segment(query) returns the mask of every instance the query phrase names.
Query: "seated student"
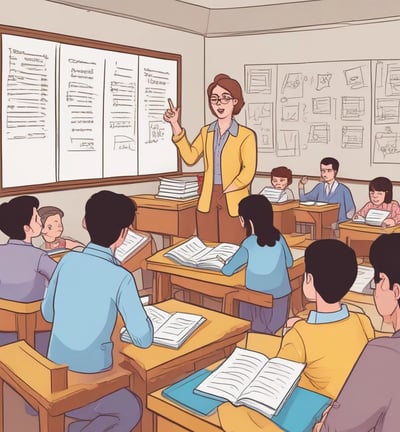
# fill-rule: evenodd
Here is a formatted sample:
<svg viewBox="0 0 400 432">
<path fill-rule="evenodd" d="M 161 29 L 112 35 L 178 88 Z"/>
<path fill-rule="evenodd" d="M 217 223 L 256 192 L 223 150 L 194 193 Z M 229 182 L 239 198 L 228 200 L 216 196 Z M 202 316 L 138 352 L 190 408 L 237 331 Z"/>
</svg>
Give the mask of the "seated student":
<svg viewBox="0 0 400 432">
<path fill-rule="evenodd" d="M 126 196 L 109 191 L 101 191 L 91 196 L 86 204 L 84 222 L 90 236 L 91 241 L 82 252 L 71 251 L 62 258 L 49 284 L 42 306 L 42 313 L 45 319 L 53 324 L 48 354 L 49 359 L 59 364 L 66 363 L 72 371 L 84 373 L 95 373 L 104 371 L 112 367 L 112 356 L 113 344 L 111 337 L 119 311 L 122 316 L 129 334 L 135 345 L 144 348 L 151 346 L 153 335 L 153 328 L 140 300 L 132 274 L 122 267 L 114 256 L 116 248 L 122 244 L 134 219 L 136 208 L 135 204 Z M 141 404 L 137 397 L 126 389 L 121 389 L 82 408 L 70 411 L 67 415 L 78 420 L 70 426 L 70 431 L 90 430 L 98 432 L 111 430 L 129 432 L 139 422 L 141 415 Z"/>
<path fill-rule="evenodd" d="M 390 212 L 390 214 L 384 221 L 382 225 L 386 227 L 400 224 L 400 207 L 398 202 L 392 199 L 393 197 L 393 186 L 391 181 L 385 177 L 377 177 L 370 181 L 369 186 L 369 193 L 370 201 L 363 206 L 362 209 L 355 213 L 353 219 L 356 220 L 360 217 L 365 218 L 370 209 L 385 210 Z"/>
<path fill-rule="evenodd" d="M 307 177 L 303 177 L 300 179 L 298 184 L 299 196 L 300 201 L 305 201 L 309 200 L 314 201 L 318 201 L 330 203 L 340 203 L 338 222 L 339 223 L 352 218 L 355 211 L 355 204 L 350 189 L 343 184 L 338 182 L 336 178 L 339 167 L 339 162 L 335 159 L 331 157 L 326 157 L 321 160 L 320 165 L 321 177 L 322 181 L 315 186 L 310 192 L 306 193 L 304 190 L 304 186 L 308 181 Z"/>
<path fill-rule="evenodd" d="M 63 225 L 62 220 L 64 213 L 61 209 L 51 206 L 46 206 L 38 209 L 38 213 L 41 219 L 41 222 L 43 226 L 41 233 L 45 243 L 41 247 L 46 250 L 61 249 L 72 249 L 76 247 L 83 247 L 84 245 L 77 241 L 61 237 L 64 228 Z"/>
<path fill-rule="evenodd" d="M 288 186 L 292 184 L 292 171 L 288 168 L 284 166 L 280 166 L 272 169 L 271 174 L 271 183 L 275 189 L 284 190 L 286 194 L 288 200 L 294 200 L 294 195 L 292 191 Z"/>
<path fill-rule="evenodd" d="M 372 245 L 370 251 L 370 260 L 375 272 L 375 287 L 374 298 L 377 309 L 387 323 L 391 323 L 395 331 L 392 337 L 379 337 L 369 342 L 360 356 L 339 395 L 324 419 L 323 423 L 318 423 L 314 429 L 315 432 L 342 431 L 371 431 L 390 432 L 398 430 L 400 422 L 400 396 L 398 374 L 400 358 L 400 233 L 382 234 Z"/>
<path fill-rule="evenodd" d="M 273 334 L 283 326 L 288 316 L 291 288 L 287 268 L 292 266 L 293 262 L 292 255 L 284 238 L 273 225 L 273 213 L 272 206 L 268 199 L 262 195 L 250 195 L 239 202 L 239 219 L 241 224 L 246 230 L 248 237 L 244 240 L 239 248 L 222 270 L 225 275 L 231 275 L 246 263 L 246 287 L 251 290 L 273 294 L 273 308 L 268 308 L 241 302 L 239 308 L 239 317 L 252 321 L 252 330 L 256 332 Z"/>
<path fill-rule="evenodd" d="M 341 304 L 341 300 L 355 281 L 357 273 L 357 261 L 354 251 L 342 242 L 332 239 L 314 241 L 305 251 L 305 273 L 303 285 L 303 292 L 307 298 L 316 302 L 316 310 L 309 313 L 307 320 L 299 319 L 283 338 L 278 356 L 299 362 L 307 363 L 298 386 L 323 394 L 331 398 L 336 398 L 357 359 L 367 342 L 374 337 L 374 330 L 368 317 L 363 314 L 349 312 L 345 304 Z"/>
<path fill-rule="evenodd" d="M 0 245 L 0 298 L 25 303 L 37 301 L 43 298 L 46 286 L 58 264 L 42 250 L 32 245 L 32 239 L 40 235 L 42 226 L 37 210 L 39 203 L 38 198 L 31 196 L 20 196 L 0 205 L 0 230 L 9 237 L 8 243 Z M 49 335 L 47 331 L 37 335 L 36 347 L 42 354 L 46 354 Z M 0 337 L 0 346 L 17 340 L 17 334 L 1 332 Z"/>
</svg>

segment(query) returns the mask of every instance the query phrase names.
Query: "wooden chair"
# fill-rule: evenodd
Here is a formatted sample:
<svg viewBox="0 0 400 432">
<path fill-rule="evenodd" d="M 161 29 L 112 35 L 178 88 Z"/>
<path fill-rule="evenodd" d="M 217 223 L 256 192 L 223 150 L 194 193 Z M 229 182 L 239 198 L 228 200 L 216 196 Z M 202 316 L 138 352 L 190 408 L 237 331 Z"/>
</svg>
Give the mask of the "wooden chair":
<svg viewBox="0 0 400 432">
<path fill-rule="evenodd" d="M 82 407 L 120 389 L 129 387 L 131 373 L 118 364 L 108 371 L 95 374 L 83 374 L 69 371 L 67 365 L 57 365 L 41 355 L 33 349 L 25 341 L 20 341 L 0 347 L 0 432 L 4 432 L 4 399 L 3 395 L 4 383 L 6 383 L 26 400 L 39 414 L 39 432 L 65 432 L 65 415 L 68 411 Z"/>
<path fill-rule="evenodd" d="M 36 323 L 36 315 L 40 312 L 41 300 L 36 302 L 26 303 L 2 299 L 0 299 L 0 331 L 13 331 L 17 332 L 18 340 L 25 340 L 30 346 L 34 347 Z"/>
</svg>

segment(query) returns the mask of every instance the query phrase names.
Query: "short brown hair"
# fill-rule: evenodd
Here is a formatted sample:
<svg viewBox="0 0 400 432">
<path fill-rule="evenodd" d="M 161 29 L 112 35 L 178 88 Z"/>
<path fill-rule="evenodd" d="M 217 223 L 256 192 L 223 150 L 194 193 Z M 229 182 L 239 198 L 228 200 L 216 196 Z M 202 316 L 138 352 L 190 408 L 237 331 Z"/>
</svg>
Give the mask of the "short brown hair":
<svg viewBox="0 0 400 432">
<path fill-rule="evenodd" d="M 60 215 L 60 219 L 64 216 L 64 212 L 60 209 L 56 207 L 52 206 L 45 206 L 43 207 L 42 207 L 37 210 L 39 215 L 41 219 L 42 225 L 44 226 L 46 221 L 48 217 L 56 215 Z"/>
<path fill-rule="evenodd" d="M 391 203 L 393 198 L 393 186 L 391 180 L 385 177 L 377 177 L 370 181 L 369 186 L 369 192 L 374 191 L 386 192 L 385 193 L 384 203 Z"/>
<path fill-rule="evenodd" d="M 229 92 L 234 99 L 237 99 L 237 103 L 233 109 L 233 115 L 239 114 L 241 110 L 245 103 L 243 98 L 242 89 L 238 81 L 231 78 L 225 74 L 219 74 L 215 76 L 215 77 L 212 83 L 210 83 L 207 89 L 208 100 L 210 109 L 213 114 L 214 112 L 210 100 L 212 92 L 216 86 L 220 86 Z"/>
<path fill-rule="evenodd" d="M 284 166 L 278 166 L 280 167 L 276 167 L 271 170 L 271 180 L 272 182 L 272 178 L 275 177 L 287 178 L 288 182 L 288 185 L 292 184 L 293 179 L 292 178 L 292 171 L 288 168 Z"/>
</svg>

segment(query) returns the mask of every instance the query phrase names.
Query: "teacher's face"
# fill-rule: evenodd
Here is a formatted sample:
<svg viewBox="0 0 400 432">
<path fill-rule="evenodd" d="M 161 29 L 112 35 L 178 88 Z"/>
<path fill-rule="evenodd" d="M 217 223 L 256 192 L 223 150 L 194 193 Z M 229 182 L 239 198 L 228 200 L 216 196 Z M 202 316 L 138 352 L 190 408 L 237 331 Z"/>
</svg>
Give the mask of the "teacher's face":
<svg viewBox="0 0 400 432">
<path fill-rule="evenodd" d="M 233 115 L 233 110 L 235 105 L 237 104 L 238 100 L 233 98 L 229 91 L 217 85 L 213 90 L 210 99 L 211 105 L 214 112 L 216 116 L 220 119 L 231 118 Z"/>
</svg>

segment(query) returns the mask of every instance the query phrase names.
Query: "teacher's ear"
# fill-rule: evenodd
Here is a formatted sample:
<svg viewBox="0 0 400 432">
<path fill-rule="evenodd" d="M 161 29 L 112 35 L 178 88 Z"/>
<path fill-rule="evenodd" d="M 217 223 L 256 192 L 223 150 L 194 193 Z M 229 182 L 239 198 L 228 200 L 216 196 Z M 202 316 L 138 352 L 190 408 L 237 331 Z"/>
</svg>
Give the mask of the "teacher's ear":
<svg viewBox="0 0 400 432">
<path fill-rule="evenodd" d="M 86 230 L 87 230 L 86 221 L 85 217 L 83 217 L 82 222 L 82 227 Z"/>
</svg>

